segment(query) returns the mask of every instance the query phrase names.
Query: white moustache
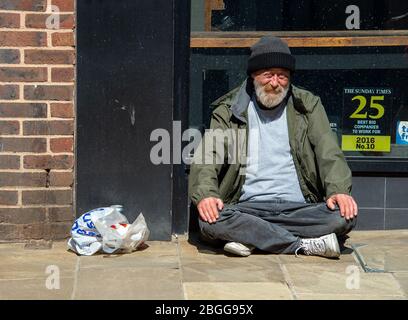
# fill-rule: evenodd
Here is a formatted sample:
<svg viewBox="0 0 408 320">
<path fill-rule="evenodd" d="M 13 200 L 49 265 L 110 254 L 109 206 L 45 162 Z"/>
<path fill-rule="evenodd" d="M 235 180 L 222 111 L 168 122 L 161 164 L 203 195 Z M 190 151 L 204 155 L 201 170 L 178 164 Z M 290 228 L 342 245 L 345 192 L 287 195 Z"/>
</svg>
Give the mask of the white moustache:
<svg viewBox="0 0 408 320">
<path fill-rule="evenodd" d="M 286 96 L 289 89 L 289 85 L 285 88 L 280 86 L 277 88 L 273 88 L 270 84 L 264 85 L 263 86 L 259 83 L 255 81 L 254 82 L 254 83 L 256 95 L 258 99 L 262 104 L 264 106 L 268 108 L 273 108 L 279 105 L 283 100 Z M 273 89 L 271 90 L 266 90 L 268 89 Z"/>
</svg>

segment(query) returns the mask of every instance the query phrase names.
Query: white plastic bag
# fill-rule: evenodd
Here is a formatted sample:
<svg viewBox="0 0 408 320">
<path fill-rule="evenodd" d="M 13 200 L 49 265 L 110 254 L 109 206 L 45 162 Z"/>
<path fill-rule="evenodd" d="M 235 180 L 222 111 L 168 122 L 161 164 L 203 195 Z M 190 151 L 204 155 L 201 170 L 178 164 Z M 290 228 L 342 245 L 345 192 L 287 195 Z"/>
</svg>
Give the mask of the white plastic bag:
<svg viewBox="0 0 408 320">
<path fill-rule="evenodd" d="M 81 255 L 92 255 L 101 250 L 106 253 L 112 253 L 117 251 L 130 252 L 135 250 L 148 239 L 150 233 L 142 213 L 140 213 L 136 220 L 130 225 L 126 217 L 113 207 L 104 207 L 92 210 L 84 214 L 76 220 L 72 228 L 71 233 L 72 237 L 68 240 L 68 248 Z"/>
</svg>

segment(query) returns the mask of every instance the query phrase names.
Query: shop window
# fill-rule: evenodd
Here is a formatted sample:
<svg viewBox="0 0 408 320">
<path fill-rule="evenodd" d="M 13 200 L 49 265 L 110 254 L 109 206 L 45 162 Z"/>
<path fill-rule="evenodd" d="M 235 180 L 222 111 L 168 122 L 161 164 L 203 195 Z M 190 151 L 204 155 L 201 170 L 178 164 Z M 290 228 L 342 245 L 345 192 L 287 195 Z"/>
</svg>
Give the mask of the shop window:
<svg viewBox="0 0 408 320">
<path fill-rule="evenodd" d="M 347 29 L 345 21 L 354 14 L 358 15 L 359 21 L 359 30 L 388 30 L 407 29 L 408 23 L 408 3 L 404 1 L 382 0 L 356 0 L 350 1 L 328 0 L 236 0 L 193 0 L 192 14 L 193 24 L 193 31 L 286 31 L 341 30 Z M 201 20 L 201 24 L 196 23 Z"/>
<path fill-rule="evenodd" d="M 408 172 L 408 95 L 406 91 L 408 84 L 408 2 L 385 0 L 372 1 L 368 0 L 339 1 L 329 0 L 252 0 L 192 0 L 192 13 L 190 104 L 190 127 L 198 128 L 202 131 L 209 126 L 211 112 L 210 103 L 240 85 L 245 79 L 249 48 L 263 35 L 271 34 L 283 38 L 289 45 L 297 60 L 297 69 L 292 80 L 293 84 L 311 91 L 320 97 L 326 110 L 332 129 L 335 133 L 349 163 L 358 171 L 381 172 Z M 358 9 L 358 28 L 351 30 L 346 21 Z M 347 11 L 350 5 L 354 11 Z"/>
</svg>

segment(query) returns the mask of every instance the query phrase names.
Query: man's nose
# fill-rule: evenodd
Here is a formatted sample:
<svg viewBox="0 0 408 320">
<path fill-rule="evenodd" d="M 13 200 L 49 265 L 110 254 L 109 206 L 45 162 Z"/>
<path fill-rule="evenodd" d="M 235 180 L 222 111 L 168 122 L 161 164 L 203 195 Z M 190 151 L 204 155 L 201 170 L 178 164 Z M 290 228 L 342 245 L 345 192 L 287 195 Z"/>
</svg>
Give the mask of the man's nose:
<svg viewBox="0 0 408 320">
<path fill-rule="evenodd" d="M 276 87 L 280 84 L 278 84 L 278 79 L 277 75 L 275 75 L 271 78 L 270 82 L 271 86 Z"/>
</svg>

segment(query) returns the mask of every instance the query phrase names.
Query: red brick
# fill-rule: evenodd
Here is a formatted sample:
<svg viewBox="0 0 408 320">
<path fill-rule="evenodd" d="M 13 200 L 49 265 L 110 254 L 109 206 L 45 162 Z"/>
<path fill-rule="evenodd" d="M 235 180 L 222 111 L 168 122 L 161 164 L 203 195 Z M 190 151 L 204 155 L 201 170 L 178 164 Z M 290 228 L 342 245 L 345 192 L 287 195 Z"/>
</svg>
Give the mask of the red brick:
<svg viewBox="0 0 408 320">
<path fill-rule="evenodd" d="M 56 240 L 54 241 L 61 240 L 66 240 L 71 237 L 71 233 L 72 223 L 70 222 L 60 222 L 56 223 L 52 223 L 47 225 L 46 228 L 46 232 L 43 239 Z"/>
<path fill-rule="evenodd" d="M 45 50 L 37 49 L 39 50 L 26 49 L 25 52 L 25 60 L 24 60 L 26 64 L 66 64 L 70 65 L 74 64 L 75 60 L 75 50 Z"/>
<path fill-rule="evenodd" d="M 21 237 L 23 239 L 29 239 L 31 240 L 36 239 L 34 240 L 41 239 L 47 239 L 47 240 L 51 238 L 50 232 L 51 230 L 50 225 L 47 223 L 42 223 L 38 224 L 32 224 L 20 225 L 22 226 Z"/>
<path fill-rule="evenodd" d="M 48 75 L 47 68 L 23 67 L 0 67 L 0 81 L 13 82 L 43 82 L 47 81 Z"/>
<path fill-rule="evenodd" d="M 72 135 L 74 132 L 74 125 L 73 121 L 69 120 L 55 120 L 51 121 L 24 121 L 23 126 L 23 134 L 26 135 Z"/>
<path fill-rule="evenodd" d="M 10 224 L 0 224 L 0 240 L 6 241 L 21 240 L 22 236 L 22 225 Z"/>
<path fill-rule="evenodd" d="M 47 155 L 25 155 L 23 160 L 25 169 L 72 169 L 74 163 L 72 155 L 59 155 L 55 156 Z"/>
<path fill-rule="evenodd" d="M 72 226 L 72 224 L 75 219 L 75 214 L 73 209 L 71 205 L 67 207 L 49 207 L 48 210 L 49 221 L 52 222 L 65 222 L 69 221 L 71 223 L 70 226 Z"/>
<path fill-rule="evenodd" d="M 69 222 L 65 222 L 53 223 L 51 225 L 50 236 L 52 240 L 61 240 L 70 238 L 73 221 Z"/>
<path fill-rule="evenodd" d="M 68 32 L 70 33 L 64 32 L 66 33 L 53 33 L 52 36 L 52 44 L 54 47 L 63 46 L 68 46 L 73 47 L 75 46 L 74 35 L 72 32 Z"/>
<path fill-rule="evenodd" d="M 72 190 L 37 190 L 31 191 L 22 191 L 22 201 L 23 205 L 67 205 L 72 204 Z"/>
<path fill-rule="evenodd" d="M 0 144 L 3 152 L 30 152 L 39 153 L 46 152 L 47 147 L 46 146 L 46 138 L 14 138 L 16 137 L 10 138 L 0 137 Z"/>
<path fill-rule="evenodd" d="M 19 129 L 20 125 L 18 121 L 0 121 L 0 135 L 14 135 L 19 134 Z"/>
<path fill-rule="evenodd" d="M 0 185 L 10 187 L 10 186 L 25 187 L 46 187 L 46 180 L 47 172 L 35 172 L 31 173 L 25 172 L 0 172 Z"/>
<path fill-rule="evenodd" d="M 47 0 L 0 0 L 0 8 L 1 10 L 32 11 L 45 11 L 47 6 Z"/>
<path fill-rule="evenodd" d="M 19 86 L 17 85 L 0 85 L 0 99 L 3 100 L 12 100 L 19 99 Z"/>
<path fill-rule="evenodd" d="M 2 12 L 1 14 L 0 12 L 0 28 L 20 28 L 20 15 L 15 13 L 6 13 Z"/>
<path fill-rule="evenodd" d="M 46 223 L 22 225 L 17 225 L 15 226 L 23 228 L 17 232 L 20 238 L 24 239 L 35 240 L 61 240 L 69 238 L 72 226 L 72 222 L 58 222 L 54 223 Z"/>
<path fill-rule="evenodd" d="M 73 82 L 74 80 L 74 68 L 72 67 L 68 67 L 70 68 L 53 68 L 52 70 L 51 81 L 54 82 Z"/>
<path fill-rule="evenodd" d="M 16 49 L 0 49 L 0 63 L 12 64 L 16 64 L 20 63 L 20 51 Z"/>
<path fill-rule="evenodd" d="M 37 240 L 61 240 L 69 238 L 72 226 L 72 222 L 67 222 L 62 222 L 46 223 L 44 222 L 28 224 L 0 224 L 0 240 L 12 241 L 15 240 L 19 241 L 24 240 L 30 240 L 31 242 Z"/>
<path fill-rule="evenodd" d="M 19 118 L 19 117 L 26 118 L 47 118 L 47 105 L 44 103 L 0 103 L 0 117 L 9 118 L 9 117 L 14 118 L 14 117 Z"/>
<path fill-rule="evenodd" d="M 49 181 L 50 179 L 50 187 L 72 187 L 73 183 L 73 173 L 71 172 L 59 172 L 51 171 Z"/>
<path fill-rule="evenodd" d="M 37 223 L 45 221 L 46 217 L 46 208 L 0 208 L 0 223 L 19 224 L 24 224 Z"/>
<path fill-rule="evenodd" d="M 11 46 L 12 47 L 43 47 L 47 46 L 47 35 L 45 32 L 29 31 L 0 31 L 0 46 L 7 47 Z"/>
<path fill-rule="evenodd" d="M 18 192 L 16 191 L 0 191 L 0 205 L 16 205 L 18 202 Z"/>
<path fill-rule="evenodd" d="M 58 7 L 61 12 L 73 12 L 75 8 L 74 7 L 75 0 L 52 0 L 52 5 L 54 5 Z"/>
<path fill-rule="evenodd" d="M 19 169 L 20 167 L 20 156 L 8 155 L 0 155 L 0 169 Z"/>
<path fill-rule="evenodd" d="M 74 116 L 74 111 L 73 104 L 71 103 L 51 103 L 50 108 L 51 106 L 51 117 L 60 118 L 73 118 Z M 0 114 L 1 116 L 1 112 Z"/>
<path fill-rule="evenodd" d="M 62 153 L 73 152 L 73 138 L 56 138 L 50 140 L 50 146 L 51 152 L 56 153 Z"/>
<path fill-rule="evenodd" d="M 50 14 L 28 14 L 26 15 L 25 26 L 28 28 L 34 28 L 47 29 L 47 27 L 46 23 L 50 16 Z M 72 14 L 62 14 L 58 15 L 54 14 L 54 17 L 59 17 L 59 25 L 57 29 L 73 29 L 75 24 L 74 19 L 74 15 Z M 54 24 L 56 20 L 52 20 L 52 24 Z"/>
<path fill-rule="evenodd" d="M 24 98 L 28 100 L 43 100 L 66 101 L 73 101 L 73 95 L 74 85 L 60 85 L 56 86 L 52 85 L 38 85 L 36 86 L 28 85 L 24 87 Z"/>
</svg>

